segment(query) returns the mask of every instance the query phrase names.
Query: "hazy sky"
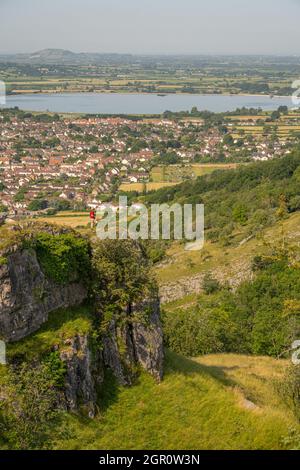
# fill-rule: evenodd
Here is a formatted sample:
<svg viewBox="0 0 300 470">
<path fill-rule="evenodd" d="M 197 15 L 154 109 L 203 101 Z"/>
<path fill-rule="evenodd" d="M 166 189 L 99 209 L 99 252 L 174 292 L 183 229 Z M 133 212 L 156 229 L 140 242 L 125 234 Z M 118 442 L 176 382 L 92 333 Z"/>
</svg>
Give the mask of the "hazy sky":
<svg viewBox="0 0 300 470">
<path fill-rule="evenodd" d="M 45 48 L 62 48 L 75 51 L 159 54 L 256 54 L 300 54 L 300 0 L 50 0 L 0 0 L 0 52 L 31 52 Z"/>
</svg>

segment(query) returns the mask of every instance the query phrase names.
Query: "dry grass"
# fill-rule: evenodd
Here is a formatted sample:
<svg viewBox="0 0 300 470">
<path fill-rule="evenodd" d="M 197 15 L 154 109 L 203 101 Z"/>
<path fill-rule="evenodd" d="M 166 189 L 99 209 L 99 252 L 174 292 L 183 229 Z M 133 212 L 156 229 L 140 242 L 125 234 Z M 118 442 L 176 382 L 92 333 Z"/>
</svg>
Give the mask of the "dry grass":
<svg viewBox="0 0 300 470">
<path fill-rule="evenodd" d="M 126 192 L 136 191 L 141 193 L 144 191 L 145 185 L 142 183 L 124 183 L 120 185 L 120 190 Z M 178 184 L 175 182 L 149 182 L 151 183 L 146 183 L 146 191 L 151 191 L 160 189 L 164 187 L 167 187 L 172 186 Z"/>
<path fill-rule="evenodd" d="M 283 236 L 288 240 L 296 242 L 300 242 L 300 232 L 299 228 L 300 220 L 300 213 L 295 213 L 281 223 L 263 231 L 258 238 L 254 238 L 241 245 L 233 246 L 225 248 L 219 244 L 206 241 L 202 251 L 185 251 L 183 243 L 174 243 L 168 251 L 169 263 L 162 266 L 157 269 L 157 278 L 162 285 L 186 277 L 190 277 L 197 274 L 209 271 L 221 271 L 225 279 L 229 279 L 233 277 L 235 273 L 239 271 L 240 267 L 248 265 L 256 254 L 263 250 L 266 242 L 271 242 L 274 240 L 281 240 Z"/>
<path fill-rule="evenodd" d="M 42 217 L 37 220 L 41 221 L 46 222 L 51 224 L 64 225 L 74 228 L 82 226 L 86 226 L 89 222 L 90 220 L 89 215 L 88 213 L 80 212 L 76 213 L 64 211 L 54 216 Z"/>
<path fill-rule="evenodd" d="M 226 170 L 233 169 L 237 168 L 238 164 L 234 163 L 230 164 L 225 163 L 225 164 L 219 163 L 221 164 L 200 164 L 178 165 L 180 164 L 165 166 L 158 166 L 153 168 L 151 172 L 151 177 L 154 182 L 161 183 L 178 183 L 184 180 L 201 176 L 211 173 L 216 170 Z"/>
</svg>

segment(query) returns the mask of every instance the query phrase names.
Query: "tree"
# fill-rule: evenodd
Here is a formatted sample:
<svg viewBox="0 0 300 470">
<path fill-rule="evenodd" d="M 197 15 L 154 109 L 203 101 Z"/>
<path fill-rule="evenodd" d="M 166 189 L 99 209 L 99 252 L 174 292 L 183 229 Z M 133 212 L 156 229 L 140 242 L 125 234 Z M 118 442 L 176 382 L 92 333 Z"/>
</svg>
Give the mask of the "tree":
<svg viewBox="0 0 300 470">
<path fill-rule="evenodd" d="M 226 134 L 223 139 L 224 146 L 225 145 L 232 146 L 234 142 L 233 138 L 230 134 Z"/>
<path fill-rule="evenodd" d="M 55 201 L 53 205 L 56 211 L 64 211 L 69 210 L 71 209 L 71 205 L 70 201 L 66 200 L 60 200 L 59 199 Z"/>
<path fill-rule="evenodd" d="M 220 289 L 220 284 L 216 279 L 212 277 L 211 273 L 207 273 L 204 277 L 203 281 L 202 286 L 203 289 L 206 294 L 210 294 L 214 293 Z"/>
<path fill-rule="evenodd" d="M 244 205 L 240 204 L 237 204 L 233 209 L 232 214 L 234 221 L 235 221 L 243 225 L 244 224 L 246 223 L 248 219 L 247 214 L 247 209 Z"/>
<path fill-rule="evenodd" d="M 35 199 L 31 201 L 28 206 L 28 209 L 32 211 L 37 211 L 46 209 L 48 206 L 48 201 L 47 201 L 43 199 Z"/>
<path fill-rule="evenodd" d="M 278 111 L 273 111 L 271 115 L 271 119 L 274 120 L 278 120 L 280 117 L 280 112 Z"/>
<path fill-rule="evenodd" d="M 20 202 L 24 201 L 26 192 L 27 191 L 23 188 L 21 188 L 17 193 L 14 198 L 15 203 L 16 202 Z"/>
<path fill-rule="evenodd" d="M 287 202 L 285 195 L 281 195 L 279 201 L 279 207 L 276 213 L 277 217 L 281 219 L 288 213 L 288 209 Z"/>
<path fill-rule="evenodd" d="M 126 312 L 130 311 L 131 307 L 134 303 L 139 302 L 141 298 L 146 298 L 152 293 L 156 292 L 156 284 L 152 276 L 150 269 L 150 261 L 142 244 L 128 240 L 112 240 L 109 239 L 100 241 L 95 245 L 92 258 L 93 276 L 93 291 L 99 305 L 104 318 L 102 324 L 106 325 L 113 318 L 117 321 L 130 321 L 130 315 L 128 316 Z"/>
<path fill-rule="evenodd" d="M 17 368 L 9 367 L 7 382 L 5 387 L 6 403 L 2 413 L 3 419 L 4 436 L 8 441 L 11 448 L 20 449 L 29 449 L 42 448 L 49 432 L 50 425 L 57 416 L 57 412 L 55 408 L 57 400 L 54 381 L 50 370 L 47 364 L 35 366 L 31 364 L 23 364 Z"/>
<path fill-rule="evenodd" d="M 282 105 L 278 107 L 278 111 L 279 113 L 287 115 L 288 113 L 288 107 L 284 105 Z"/>
</svg>

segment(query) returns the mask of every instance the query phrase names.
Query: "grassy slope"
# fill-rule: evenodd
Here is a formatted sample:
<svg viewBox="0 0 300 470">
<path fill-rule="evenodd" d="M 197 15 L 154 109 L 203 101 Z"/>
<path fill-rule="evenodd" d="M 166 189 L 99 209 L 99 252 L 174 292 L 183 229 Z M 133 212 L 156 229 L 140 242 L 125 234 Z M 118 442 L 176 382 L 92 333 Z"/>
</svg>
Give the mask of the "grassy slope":
<svg viewBox="0 0 300 470">
<path fill-rule="evenodd" d="M 148 374 L 143 374 L 134 386 L 129 388 L 118 386 L 109 375 L 100 391 L 99 414 L 94 421 L 74 415 L 66 415 L 53 431 L 52 445 L 58 449 L 258 449 L 279 449 L 284 447 L 283 439 L 289 435 L 291 429 L 300 430 L 297 420 L 279 397 L 277 385 L 282 378 L 287 362 L 283 360 L 279 361 L 271 358 L 233 355 L 213 355 L 192 359 L 187 359 L 167 351 L 164 381 L 158 385 Z M 84 306 L 79 308 L 59 310 L 51 314 L 48 322 L 37 332 L 22 341 L 8 345 L 8 357 L 25 355 L 28 360 L 50 351 L 55 343 L 67 348 L 65 340 L 78 333 L 86 333 L 92 329 L 89 306 Z"/>
<path fill-rule="evenodd" d="M 283 440 L 289 433 L 290 429 L 299 429 L 296 420 L 281 401 L 275 390 L 275 382 L 281 377 L 286 363 L 268 358 L 254 358 L 232 355 L 214 355 L 191 360 L 182 358 L 172 353 L 167 353 L 165 380 L 158 386 L 149 376 L 143 375 L 137 384 L 131 388 L 116 387 L 111 384 L 102 403 L 109 406 L 102 410 L 101 416 L 92 421 L 74 416 L 67 418 L 68 437 L 54 444 L 59 449 L 231 449 L 280 449 L 284 447 Z M 249 409 L 248 399 L 255 403 L 254 409 Z"/>
<path fill-rule="evenodd" d="M 285 239 L 293 243 L 298 243 L 300 239 L 299 222 L 300 224 L 300 213 L 296 213 L 291 215 L 281 222 L 276 224 L 272 227 L 263 230 L 259 235 L 240 245 L 236 245 L 225 247 L 217 243 L 205 242 L 204 251 L 189 252 L 184 250 L 184 245 L 180 244 L 173 244 L 168 252 L 169 258 L 169 262 L 162 265 L 157 270 L 158 281 L 163 284 L 186 277 L 209 271 L 221 270 L 225 278 L 230 279 L 234 273 L 249 265 L 254 256 L 263 251 L 266 244 Z"/>
</svg>

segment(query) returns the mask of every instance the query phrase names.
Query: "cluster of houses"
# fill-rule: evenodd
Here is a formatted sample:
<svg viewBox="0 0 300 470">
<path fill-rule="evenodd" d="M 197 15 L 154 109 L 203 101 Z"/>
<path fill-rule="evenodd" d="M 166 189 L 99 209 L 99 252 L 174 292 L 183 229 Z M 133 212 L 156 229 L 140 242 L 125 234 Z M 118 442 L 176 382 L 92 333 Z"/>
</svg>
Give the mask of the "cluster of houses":
<svg viewBox="0 0 300 470">
<path fill-rule="evenodd" d="M 1 205 L 7 207 L 11 211 L 26 211 L 31 200 L 41 198 L 71 201 L 75 205 L 83 207 L 94 207 L 106 196 L 117 190 L 121 183 L 149 182 L 153 164 L 163 164 L 164 155 L 171 152 L 178 157 L 180 163 L 187 164 L 203 158 L 217 159 L 220 154 L 226 159 L 241 151 L 237 138 L 229 144 L 224 137 L 224 133 L 217 125 L 207 128 L 201 120 L 175 120 L 163 119 L 135 120 L 116 117 L 112 118 L 79 118 L 69 117 L 46 121 L 40 120 L 30 114 L 25 117 L 16 113 L 9 114 L 0 112 L 0 183 Z M 254 160 L 265 160 L 289 151 L 282 140 L 273 141 L 265 139 L 256 141 L 245 136 L 243 140 L 243 150 Z"/>
</svg>

